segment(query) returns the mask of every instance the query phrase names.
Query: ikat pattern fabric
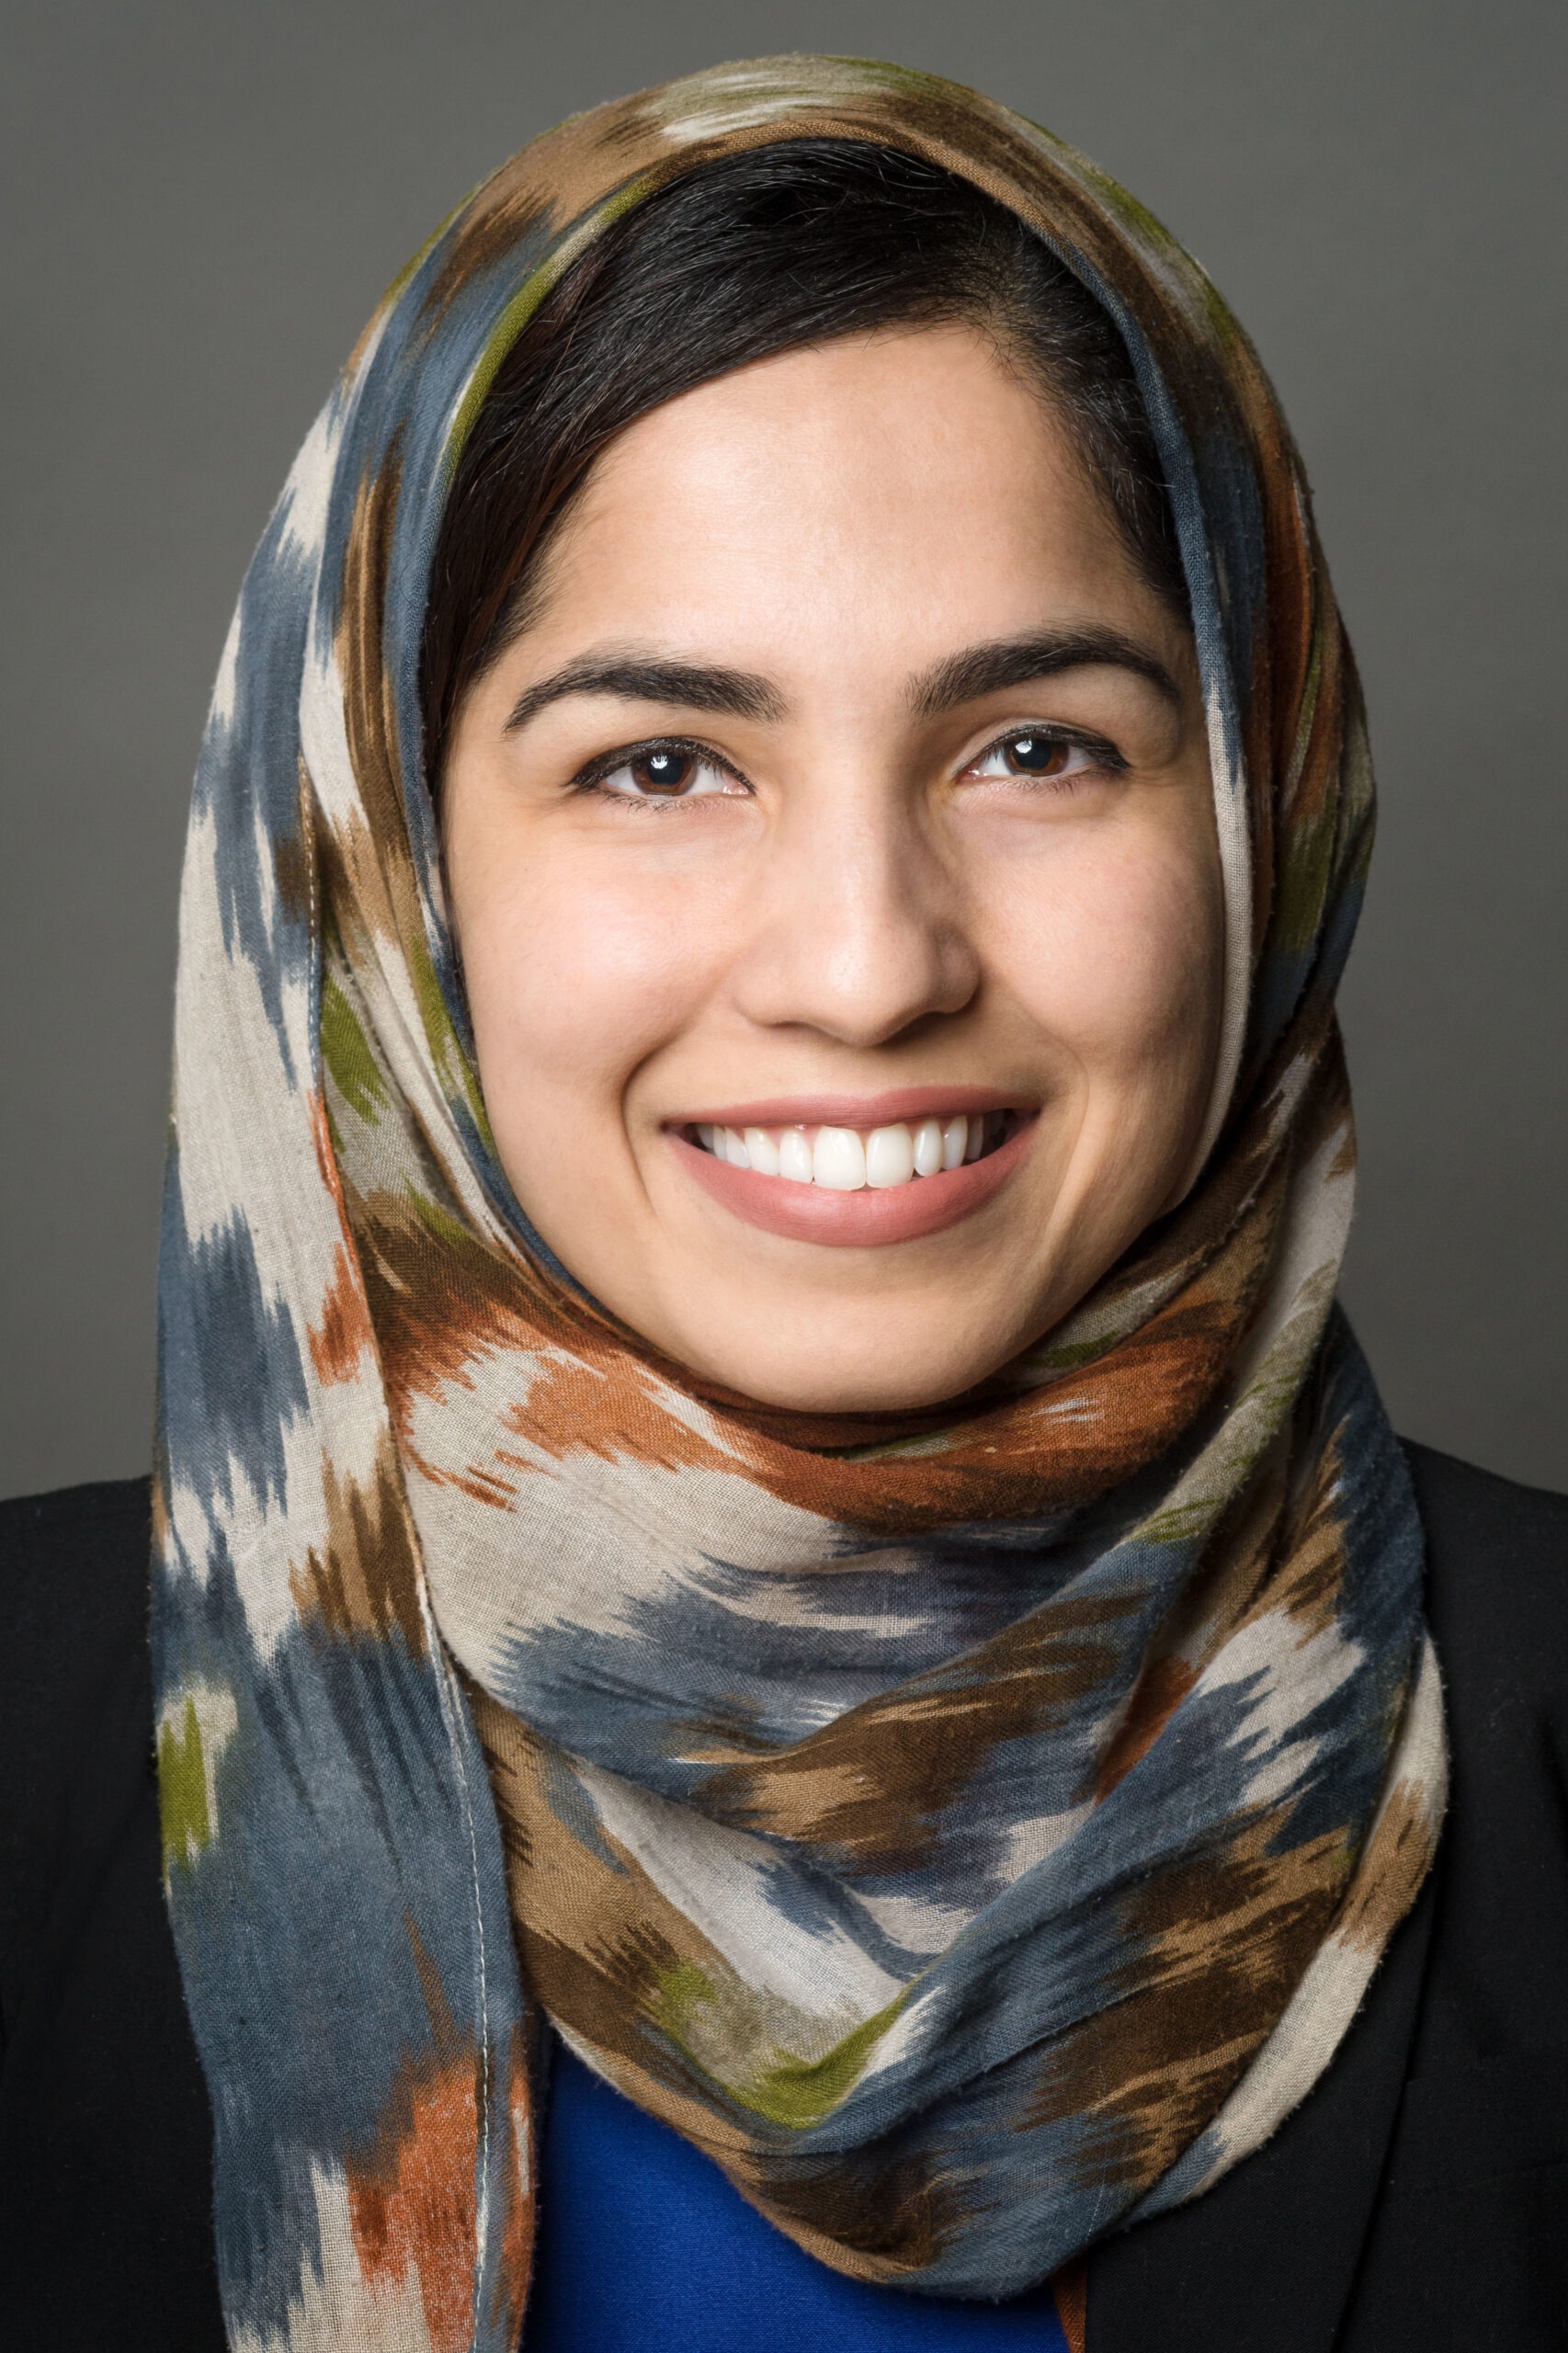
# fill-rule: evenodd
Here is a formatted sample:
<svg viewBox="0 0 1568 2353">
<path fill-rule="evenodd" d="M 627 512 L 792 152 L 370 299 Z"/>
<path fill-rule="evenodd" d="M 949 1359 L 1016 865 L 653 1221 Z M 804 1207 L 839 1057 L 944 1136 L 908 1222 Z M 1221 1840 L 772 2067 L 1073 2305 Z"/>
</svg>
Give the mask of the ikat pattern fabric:
<svg viewBox="0 0 1568 2353">
<path fill-rule="evenodd" d="M 1441 1695 L 1420 1611 L 1421 1537 L 1401 1454 L 1333 1295 L 1353 1197 L 1354 1134 L 1333 1008 L 1371 842 L 1372 790 L 1357 688 L 1290 438 L 1251 349 L 1203 273 L 1127 195 L 1056 138 L 966 90 L 881 64 L 795 57 L 723 68 L 597 109 L 527 147 L 459 210 L 387 295 L 307 439 L 247 576 L 223 656 L 194 791 L 184 884 L 163 1263 L 153 1618 L 167 1894 L 215 2122 L 215 2213 L 222 2298 L 235 2353 L 514 2353 L 528 2296 L 539 2023 L 714 2157 L 761 2211 L 827 2264 L 916 2292 L 994 2298 L 1045 2277 L 1112 2227 L 1198 2193 L 1259 2144 L 1326 2065 L 1431 1856 L 1445 1787 Z M 445 914 L 416 704 L 427 563 L 453 462 L 510 338 L 589 239 L 671 176 L 742 144 L 823 134 L 890 142 L 969 176 L 1029 221 L 1113 312 L 1137 366 L 1175 501 L 1204 681 L 1227 903 L 1227 1028 L 1204 1165 L 1182 1205 L 977 1404 L 900 1428 L 810 1431 L 704 1393 L 586 1302 L 528 1229 L 489 1136 Z"/>
</svg>

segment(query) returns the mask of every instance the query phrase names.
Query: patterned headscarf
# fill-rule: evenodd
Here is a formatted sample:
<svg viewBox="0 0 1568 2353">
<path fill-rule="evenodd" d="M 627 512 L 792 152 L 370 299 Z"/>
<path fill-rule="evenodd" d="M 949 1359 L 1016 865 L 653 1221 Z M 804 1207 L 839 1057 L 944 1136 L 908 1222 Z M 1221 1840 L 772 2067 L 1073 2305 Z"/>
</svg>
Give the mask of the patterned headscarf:
<svg viewBox="0 0 1568 2353">
<path fill-rule="evenodd" d="M 1333 1296 L 1353 1193 L 1353 1130 L 1333 1006 L 1370 846 L 1371 787 L 1356 685 L 1290 438 L 1252 350 L 1199 267 L 1122 191 L 1058 140 L 969 91 L 880 64 L 799 57 L 720 69 L 588 113 L 525 149 L 465 203 L 386 297 L 306 442 L 247 577 L 223 657 L 195 789 L 182 895 L 174 1106 L 163 1249 L 154 1621 L 166 1881 L 187 1995 L 213 2106 L 217 2246 L 232 2346 L 514 2353 L 528 2288 L 540 2020 L 634 2099 L 710 2153 L 762 2212 L 830 2266 L 919 2292 L 997 2297 L 1040 2279 L 1112 2227 L 1196 2194 L 1261 2143 L 1326 2065 L 1431 1857 L 1445 1777 L 1441 1699 L 1420 1611 L 1421 1536 L 1401 1453 Z M 490 1137 L 443 901 L 417 704 L 428 564 L 456 460 L 511 339 L 593 237 L 670 178 L 746 145 L 824 135 L 892 145 L 964 176 L 1026 220 L 1105 304 L 1127 343 L 1171 492 L 1201 669 L 1226 899 L 1227 1022 L 1204 1165 L 1185 1198 L 978 1406 L 847 1447 L 710 1395 L 588 1302 L 536 1244 Z"/>
</svg>

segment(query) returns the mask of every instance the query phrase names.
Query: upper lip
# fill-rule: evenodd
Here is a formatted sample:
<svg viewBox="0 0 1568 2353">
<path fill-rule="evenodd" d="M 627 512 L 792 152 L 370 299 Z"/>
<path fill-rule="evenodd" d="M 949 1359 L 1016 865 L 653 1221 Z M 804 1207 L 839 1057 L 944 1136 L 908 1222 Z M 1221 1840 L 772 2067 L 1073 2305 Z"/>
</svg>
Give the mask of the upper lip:
<svg viewBox="0 0 1568 2353">
<path fill-rule="evenodd" d="M 991 1087 L 958 1085 L 934 1085 L 891 1089 L 873 1095 L 826 1093 L 771 1097 L 687 1110 L 664 1123 L 669 1126 L 710 1125 L 735 1129 L 823 1126 L 867 1131 L 939 1115 L 1029 1109 L 1035 1107 L 1018 1095 Z"/>
</svg>

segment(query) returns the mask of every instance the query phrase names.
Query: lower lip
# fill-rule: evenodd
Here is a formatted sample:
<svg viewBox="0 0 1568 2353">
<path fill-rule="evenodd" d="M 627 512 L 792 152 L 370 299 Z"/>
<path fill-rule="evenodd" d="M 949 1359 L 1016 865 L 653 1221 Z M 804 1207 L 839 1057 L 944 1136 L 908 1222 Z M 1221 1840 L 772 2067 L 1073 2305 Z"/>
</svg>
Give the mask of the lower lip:
<svg viewBox="0 0 1568 2353">
<path fill-rule="evenodd" d="M 684 1166 L 715 1200 L 744 1222 L 786 1237 L 830 1246 L 868 1247 L 923 1238 L 960 1222 L 987 1203 L 1026 1157 L 1036 1126 L 1031 1119 L 989 1155 L 952 1171 L 913 1179 L 894 1188 L 838 1191 L 738 1168 L 694 1144 L 675 1131 L 665 1131 Z"/>
</svg>

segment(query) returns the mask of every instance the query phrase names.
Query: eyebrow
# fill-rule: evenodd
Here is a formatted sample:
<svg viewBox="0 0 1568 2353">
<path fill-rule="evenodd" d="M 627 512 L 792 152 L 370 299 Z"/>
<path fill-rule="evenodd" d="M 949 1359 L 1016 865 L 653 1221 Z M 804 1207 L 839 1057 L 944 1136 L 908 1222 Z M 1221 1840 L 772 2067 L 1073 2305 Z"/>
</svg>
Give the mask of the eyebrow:
<svg viewBox="0 0 1568 2353">
<path fill-rule="evenodd" d="M 583 655 L 523 691 L 510 710 L 504 732 L 518 732 L 549 705 L 575 695 L 598 695 L 660 702 L 755 722 L 778 722 L 788 709 L 776 686 L 757 673 L 646 654 L 629 648 Z M 1046 631 L 978 644 L 949 656 L 912 680 L 908 699 L 916 717 L 930 720 L 987 695 L 1086 666 L 1115 666 L 1140 676 L 1175 707 L 1182 699 L 1172 675 L 1150 650 L 1113 631 L 1093 627 L 1067 631 Z"/>
<path fill-rule="evenodd" d="M 1175 707 L 1181 703 L 1180 690 L 1167 667 L 1147 648 L 1112 630 L 1091 627 L 1073 631 L 1039 632 L 975 645 L 947 658 L 911 681 L 910 700 L 916 716 L 924 720 L 939 716 L 983 696 L 1085 666 L 1118 666 L 1143 678 Z"/>
<path fill-rule="evenodd" d="M 574 695 L 601 695 L 673 704 L 716 714 L 760 722 L 777 722 L 785 716 L 785 705 L 776 688 L 761 676 L 732 668 L 644 654 L 630 648 L 581 656 L 524 691 L 514 704 L 503 732 L 518 731 L 551 704 Z"/>
</svg>

